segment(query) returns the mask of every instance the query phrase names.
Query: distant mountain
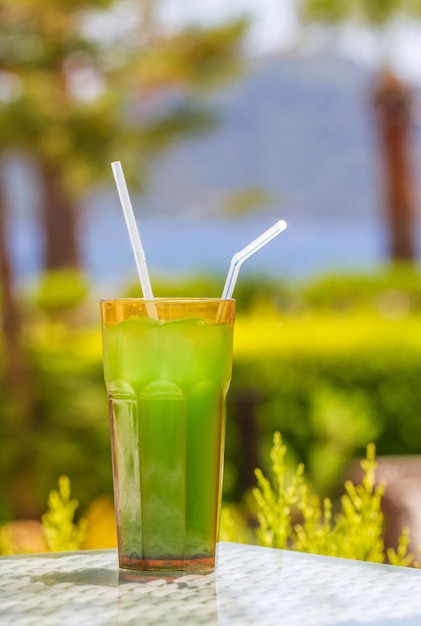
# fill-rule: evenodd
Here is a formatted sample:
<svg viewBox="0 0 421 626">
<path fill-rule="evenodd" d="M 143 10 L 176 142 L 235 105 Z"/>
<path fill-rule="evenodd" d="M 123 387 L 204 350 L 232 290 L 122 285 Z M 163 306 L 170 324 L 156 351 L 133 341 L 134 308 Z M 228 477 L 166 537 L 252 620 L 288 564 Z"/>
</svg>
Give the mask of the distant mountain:
<svg viewBox="0 0 421 626">
<path fill-rule="evenodd" d="M 158 161 L 153 170 L 149 191 L 140 201 L 143 209 L 154 213 L 213 214 L 220 212 L 232 194 L 243 188 L 264 190 L 268 195 L 267 209 L 280 208 L 283 213 L 371 214 L 379 206 L 376 148 L 369 106 L 369 73 L 346 59 L 331 56 L 267 58 L 255 61 L 241 79 L 212 97 L 211 104 L 219 116 L 220 123 L 216 130 L 177 145 Z"/>
</svg>

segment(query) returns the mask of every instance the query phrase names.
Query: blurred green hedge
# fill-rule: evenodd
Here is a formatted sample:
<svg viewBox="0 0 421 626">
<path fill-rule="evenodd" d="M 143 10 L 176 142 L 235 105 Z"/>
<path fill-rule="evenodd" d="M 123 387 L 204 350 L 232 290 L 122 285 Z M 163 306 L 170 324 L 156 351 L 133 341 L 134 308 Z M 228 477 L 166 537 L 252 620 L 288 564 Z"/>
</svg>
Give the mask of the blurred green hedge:
<svg viewBox="0 0 421 626">
<path fill-rule="evenodd" d="M 254 416 L 258 463 L 264 466 L 267 462 L 273 431 L 279 430 L 296 460 L 304 460 L 310 478 L 321 493 L 329 493 L 337 486 L 348 463 L 356 455 L 363 455 L 368 442 L 375 441 L 378 455 L 421 453 L 421 317 L 419 313 L 392 320 L 371 311 L 338 314 L 320 312 L 296 316 L 248 316 L 237 323 L 233 389 L 254 389 Z M 227 449 L 241 439 L 241 414 L 237 414 L 227 440 Z M 233 449 L 227 456 L 241 455 L 241 449 Z"/>
<path fill-rule="evenodd" d="M 368 276 L 331 276 L 300 285 L 280 284 L 260 278 L 241 279 L 235 294 L 238 304 L 233 377 L 229 397 L 226 454 L 225 498 L 236 502 L 251 483 L 255 465 L 266 468 L 274 430 L 281 431 L 293 461 L 304 460 L 309 477 L 321 494 L 331 494 L 341 485 L 346 464 L 356 455 L 363 455 L 369 440 L 377 444 L 377 455 L 421 453 L 421 283 L 419 269 L 393 268 Z M 33 412 L 28 422 L 20 420 L 4 382 L 4 349 L 0 345 L 0 438 L 3 452 L 0 456 L 0 521 L 25 514 L 40 515 L 44 510 L 49 492 L 63 473 L 70 477 L 73 491 L 83 510 L 98 496 L 112 492 L 107 400 L 103 383 L 98 305 L 83 288 L 71 308 L 60 306 L 63 284 L 54 298 L 54 281 L 48 281 L 48 297 L 25 293 L 23 299 L 25 345 L 34 392 Z M 181 285 L 161 284 L 159 295 L 209 295 L 209 284 L 219 285 L 219 278 L 199 278 L 194 282 L 187 280 Z M 45 295 L 46 280 L 41 285 Z"/>
</svg>

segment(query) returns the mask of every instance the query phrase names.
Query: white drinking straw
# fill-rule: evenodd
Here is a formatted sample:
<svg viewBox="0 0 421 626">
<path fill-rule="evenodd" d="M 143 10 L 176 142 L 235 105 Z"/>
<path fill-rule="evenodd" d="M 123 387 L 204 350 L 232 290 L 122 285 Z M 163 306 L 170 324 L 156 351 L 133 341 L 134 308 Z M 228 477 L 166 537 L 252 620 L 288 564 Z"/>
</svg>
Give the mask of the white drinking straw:
<svg viewBox="0 0 421 626">
<path fill-rule="evenodd" d="M 284 220 L 280 220 L 245 247 L 233 255 L 224 287 L 221 299 L 230 299 L 232 296 L 240 268 L 243 262 L 287 228 L 287 224 Z"/>
<path fill-rule="evenodd" d="M 146 261 L 145 255 L 137 226 L 126 182 L 120 160 L 111 163 L 113 173 L 124 215 L 134 256 L 144 298 L 147 300 L 153 300 L 154 298 L 148 271 Z M 149 305 L 148 309 L 150 317 L 157 319 L 157 314 L 155 305 Z"/>
</svg>

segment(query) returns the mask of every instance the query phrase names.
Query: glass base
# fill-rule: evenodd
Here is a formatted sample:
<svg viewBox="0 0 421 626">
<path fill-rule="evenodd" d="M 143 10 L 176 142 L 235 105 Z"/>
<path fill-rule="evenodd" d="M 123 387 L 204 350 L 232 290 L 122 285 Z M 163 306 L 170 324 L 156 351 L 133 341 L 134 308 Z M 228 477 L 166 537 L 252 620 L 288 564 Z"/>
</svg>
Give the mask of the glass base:
<svg viewBox="0 0 421 626">
<path fill-rule="evenodd" d="M 123 555 L 119 555 L 119 567 L 124 570 L 129 570 L 139 572 L 147 572 L 154 573 L 158 575 L 192 574 L 207 574 L 211 572 L 215 569 L 215 556 L 201 557 L 186 559 L 147 559 L 145 558 L 141 559 Z"/>
</svg>

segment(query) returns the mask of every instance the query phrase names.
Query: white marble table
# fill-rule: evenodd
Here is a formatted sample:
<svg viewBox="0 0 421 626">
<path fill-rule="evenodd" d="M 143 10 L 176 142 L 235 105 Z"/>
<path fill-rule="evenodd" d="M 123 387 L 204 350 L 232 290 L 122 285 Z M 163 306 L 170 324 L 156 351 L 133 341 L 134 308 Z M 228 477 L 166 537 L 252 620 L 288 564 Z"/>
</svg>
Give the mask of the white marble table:
<svg viewBox="0 0 421 626">
<path fill-rule="evenodd" d="M 34 555 L 0 558 L 0 625 L 5 626 L 109 626 L 114 625 L 153 626 L 206 625 L 229 626 L 355 626 L 364 624 L 374 626 L 421 626 L 421 570 L 365 563 L 222 542 L 219 548 L 216 574 L 161 578 L 142 577 L 132 581 L 130 573 L 118 569 L 116 550 Z"/>
</svg>

